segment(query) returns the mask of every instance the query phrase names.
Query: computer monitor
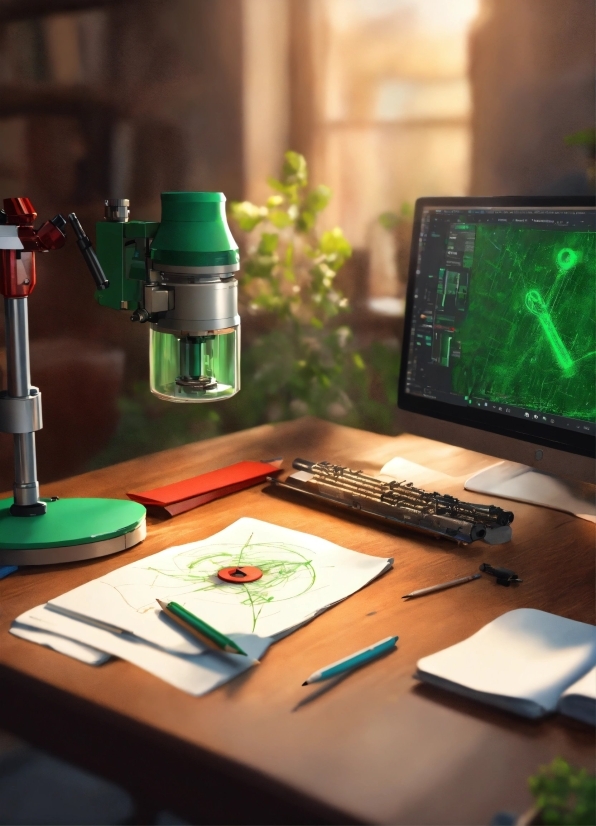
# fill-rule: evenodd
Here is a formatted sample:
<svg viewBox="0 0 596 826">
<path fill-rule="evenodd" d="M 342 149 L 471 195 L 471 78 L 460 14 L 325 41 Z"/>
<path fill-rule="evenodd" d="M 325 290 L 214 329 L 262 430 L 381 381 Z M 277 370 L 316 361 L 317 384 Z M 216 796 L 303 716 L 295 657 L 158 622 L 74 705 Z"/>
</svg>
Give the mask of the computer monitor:
<svg viewBox="0 0 596 826">
<path fill-rule="evenodd" d="M 416 204 L 404 325 L 404 334 L 398 396 L 399 422 L 404 430 L 508 460 L 476 475 L 465 483 L 468 490 L 556 507 L 596 521 L 594 504 L 596 413 L 596 206 L 590 197 L 500 197 L 496 198 L 420 198 Z"/>
</svg>

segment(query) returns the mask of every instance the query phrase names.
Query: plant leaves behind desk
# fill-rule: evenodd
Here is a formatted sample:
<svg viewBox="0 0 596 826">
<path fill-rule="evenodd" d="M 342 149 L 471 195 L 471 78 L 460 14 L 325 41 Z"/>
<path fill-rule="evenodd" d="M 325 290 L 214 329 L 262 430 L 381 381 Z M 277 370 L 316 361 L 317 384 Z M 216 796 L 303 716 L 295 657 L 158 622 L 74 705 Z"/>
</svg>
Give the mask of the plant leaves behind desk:
<svg viewBox="0 0 596 826">
<path fill-rule="evenodd" d="M 267 315 L 276 325 L 256 343 L 247 354 L 251 395 L 262 410 L 264 402 L 266 420 L 277 421 L 309 413 L 339 420 L 346 417 L 354 405 L 349 390 L 357 390 L 365 370 L 364 359 L 355 347 L 352 332 L 348 324 L 332 329 L 329 323 L 337 316 L 348 311 L 348 300 L 336 286 L 336 276 L 352 253 L 352 248 L 338 227 L 320 234 L 317 229 L 318 216 L 327 206 L 331 198 L 331 190 L 323 185 L 308 189 L 308 169 L 305 157 L 289 150 L 285 155 L 280 178 L 267 181 L 273 193 L 261 207 L 247 201 L 230 204 L 231 219 L 248 235 L 240 282 L 244 314 Z"/>
</svg>

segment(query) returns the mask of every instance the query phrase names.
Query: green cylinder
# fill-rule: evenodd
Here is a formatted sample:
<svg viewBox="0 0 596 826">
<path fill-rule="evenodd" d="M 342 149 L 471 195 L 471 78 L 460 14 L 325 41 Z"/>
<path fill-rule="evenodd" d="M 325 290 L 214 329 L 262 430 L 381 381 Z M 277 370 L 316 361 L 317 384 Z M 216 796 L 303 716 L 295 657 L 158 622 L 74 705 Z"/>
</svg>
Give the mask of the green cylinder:
<svg viewBox="0 0 596 826">
<path fill-rule="evenodd" d="M 205 336 L 177 336 L 150 329 L 150 388 L 152 393 L 165 400 L 175 402 L 212 402 L 230 398 L 240 390 L 240 327 Z"/>
<path fill-rule="evenodd" d="M 226 198 L 223 193 L 209 192 L 166 192 L 161 194 L 162 212 L 162 220 L 151 247 L 151 257 L 155 264 L 163 264 L 168 266 L 205 267 L 237 265 L 239 261 L 238 247 L 229 229 L 225 211 Z"/>
</svg>

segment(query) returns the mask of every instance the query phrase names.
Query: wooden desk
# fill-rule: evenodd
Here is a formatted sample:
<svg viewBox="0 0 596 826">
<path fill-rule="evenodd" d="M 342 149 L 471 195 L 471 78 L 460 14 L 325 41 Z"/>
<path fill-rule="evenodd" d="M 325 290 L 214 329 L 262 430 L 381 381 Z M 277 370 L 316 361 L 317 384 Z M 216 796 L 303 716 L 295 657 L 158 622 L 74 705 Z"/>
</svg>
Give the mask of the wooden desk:
<svg viewBox="0 0 596 826">
<path fill-rule="evenodd" d="M 417 683 L 412 677 L 417 659 L 463 639 L 510 608 L 533 607 L 594 623 L 594 526 L 559 512 L 516 503 L 513 542 L 493 548 L 481 542 L 466 547 L 404 531 L 392 533 L 265 494 L 257 487 L 207 505 L 166 522 L 150 521 L 147 541 L 131 550 L 102 560 L 49 569 L 22 570 L 0 582 L 0 725 L 41 747 L 125 785 L 136 797 L 176 812 L 196 823 L 314 823 L 487 824 L 497 810 L 523 811 L 531 804 L 526 778 L 557 755 L 594 770 L 594 730 L 560 716 L 533 723 Z M 318 535 L 361 552 L 395 557 L 394 570 L 271 648 L 261 665 L 204 698 L 192 698 L 121 660 L 95 669 L 7 634 L 16 615 L 92 578 L 172 545 L 208 537 L 244 514 Z M 490 458 L 411 436 L 384 437 L 309 419 L 267 426 L 153 455 L 48 486 L 43 495 L 124 496 L 125 490 L 154 487 L 241 459 L 285 455 L 287 468 L 294 457 L 329 460 L 374 472 L 396 454 L 460 478 L 491 463 Z M 393 633 L 400 635 L 397 651 L 359 671 L 298 709 L 299 701 L 322 686 L 301 687 L 303 679 L 316 668 Z M 474 572 L 482 561 L 510 566 L 525 579 L 519 588 L 502 588 L 487 579 L 404 605 L 399 596 L 415 588 Z M 462 495 L 462 479 L 455 479 L 447 492 Z"/>
</svg>

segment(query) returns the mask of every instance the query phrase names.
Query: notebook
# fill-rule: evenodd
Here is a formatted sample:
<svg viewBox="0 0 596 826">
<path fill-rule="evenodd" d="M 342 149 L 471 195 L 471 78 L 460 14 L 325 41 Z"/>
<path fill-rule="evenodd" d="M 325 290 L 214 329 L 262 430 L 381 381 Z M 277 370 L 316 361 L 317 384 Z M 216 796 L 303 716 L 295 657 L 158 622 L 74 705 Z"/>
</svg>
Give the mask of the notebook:
<svg viewBox="0 0 596 826">
<path fill-rule="evenodd" d="M 596 666 L 563 692 L 558 703 L 558 711 L 586 723 L 596 726 Z"/>
<path fill-rule="evenodd" d="M 496 619 L 465 640 L 439 652 L 419 660 L 415 676 L 422 681 L 529 718 L 538 718 L 557 710 L 594 724 L 594 709 L 596 705 L 596 627 L 535 609 L 521 608 L 507 613 Z"/>
</svg>

